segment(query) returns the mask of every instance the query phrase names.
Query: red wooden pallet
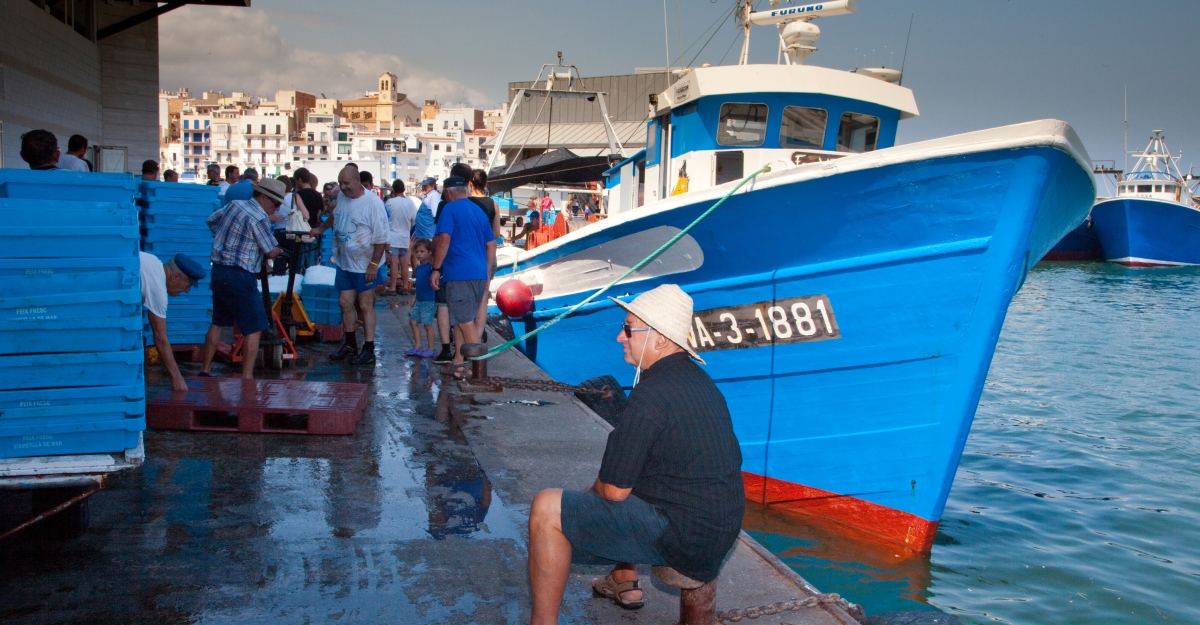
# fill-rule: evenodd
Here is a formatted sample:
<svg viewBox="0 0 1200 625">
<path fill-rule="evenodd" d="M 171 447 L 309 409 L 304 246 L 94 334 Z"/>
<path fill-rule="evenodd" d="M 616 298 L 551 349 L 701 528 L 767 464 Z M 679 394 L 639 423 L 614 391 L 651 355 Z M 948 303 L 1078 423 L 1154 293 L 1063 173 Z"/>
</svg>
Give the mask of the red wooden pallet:
<svg viewBox="0 0 1200 625">
<path fill-rule="evenodd" d="M 367 405 L 367 386 L 363 384 L 317 382 L 293 380 L 243 380 L 239 378 L 195 378 L 188 380 L 189 391 L 185 392 L 165 391 L 147 400 L 147 425 L 152 428 L 198 431 L 340 435 L 352 434 Z"/>
</svg>

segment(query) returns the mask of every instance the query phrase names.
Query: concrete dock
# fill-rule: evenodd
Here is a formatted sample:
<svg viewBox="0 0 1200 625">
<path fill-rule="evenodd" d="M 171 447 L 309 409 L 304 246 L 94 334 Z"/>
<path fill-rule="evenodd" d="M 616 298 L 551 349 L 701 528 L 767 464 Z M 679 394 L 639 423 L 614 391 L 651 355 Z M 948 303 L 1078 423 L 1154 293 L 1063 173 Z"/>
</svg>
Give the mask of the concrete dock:
<svg viewBox="0 0 1200 625">
<path fill-rule="evenodd" d="M 527 514 L 533 496 L 544 487 L 582 488 L 594 481 L 610 426 L 572 396 L 561 392 L 512 390 L 495 393 L 468 393 L 429 362 L 401 356 L 411 346 L 403 298 L 386 298 L 380 308 L 375 369 L 334 365 L 325 358 L 335 345 L 311 344 L 301 347 L 302 366 L 282 372 L 284 378 L 368 383 L 371 402 L 353 437 L 146 431 L 146 465 L 117 477 L 91 501 L 91 527 L 83 537 L 64 544 L 40 544 L 20 534 L 0 545 L 0 622 L 249 623 L 524 623 L 529 613 L 526 567 Z M 716 603 L 721 611 L 805 598 L 818 592 L 744 534 L 722 570 Z M 673 623 L 678 611 L 678 592 L 643 574 L 647 605 L 639 611 L 623 611 L 607 600 L 591 598 L 590 580 L 605 573 L 604 567 L 573 567 L 560 623 Z M 839 608 L 826 605 L 757 618 L 756 623 L 850 624 L 857 622 Z M 529 379 L 548 379 L 538 368 L 513 349 L 489 362 L 491 375 Z M 29 509 L 28 497 L 0 492 L 0 527 L 10 526 Z M 167 386 L 159 370 L 147 370 L 150 395 Z M 185 375 L 199 368 L 184 364 Z"/>
</svg>

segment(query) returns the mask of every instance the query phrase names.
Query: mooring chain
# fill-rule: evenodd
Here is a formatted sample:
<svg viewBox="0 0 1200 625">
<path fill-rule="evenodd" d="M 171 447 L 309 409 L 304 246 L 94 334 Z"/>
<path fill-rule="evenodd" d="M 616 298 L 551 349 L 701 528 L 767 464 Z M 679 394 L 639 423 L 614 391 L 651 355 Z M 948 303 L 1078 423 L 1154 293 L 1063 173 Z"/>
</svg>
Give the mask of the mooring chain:
<svg viewBox="0 0 1200 625">
<path fill-rule="evenodd" d="M 537 380 L 489 376 L 487 379 L 487 383 L 507 388 L 514 388 L 533 391 L 554 392 L 570 394 L 575 393 L 604 396 L 611 396 L 612 391 L 606 387 L 598 389 L 570 385 L 550 380 Z"/>
<path fill-rule="evenodd" d="M 737 622 L 743 619 L 756 619 L 762 616 L 773 615 L 784 612 L 817 607 L 822 604 L 834 604 L 851 614 L 859 610 L 859 606 L 849 602 L 836 593 L 827 593 L 808 597 L 804 599 L 798 599 L 743 609 L 720 612 L 716 614 L 717 623 L 730 622 Z"/>
</svg>

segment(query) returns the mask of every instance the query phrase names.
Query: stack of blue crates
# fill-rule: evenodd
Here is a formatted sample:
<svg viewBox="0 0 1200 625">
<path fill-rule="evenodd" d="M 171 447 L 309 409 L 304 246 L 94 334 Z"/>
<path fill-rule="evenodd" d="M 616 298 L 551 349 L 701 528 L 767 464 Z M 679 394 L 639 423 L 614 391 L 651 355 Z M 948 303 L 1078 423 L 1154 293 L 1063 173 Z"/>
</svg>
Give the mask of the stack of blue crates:
<svg viewBox="0 0 1200 625">
<path fill-rule="evenodd" d="M 0 213 L 5 215 L 6 227 L 0 230 L 0 458 L 118 452 L 137 447 L 145 424 L 138 215 L 134 200 L 136 185 L 133 175 L 0 169 Z"/>
<path fill-rule="evenodd" d="M 173 345 L 202 344 L 211 323 L 212 311 L 210 255 L 214 238 L 205 221 L 218 207 L 217 186 L 145 181 L 140 181 L 142 232 L 142 249 L 166 262 L 179 253 L 185 254 L 204 268 L 209 275 L 187 293 L 169 298 L 167 319 L 167 336 Z M 153 336 L 146 316 L 144 320 L 145 341 L 149 345 L 153 345 Z"/>
<path fill-rule="evenodd" d="M 334 285 L 330 283 L 335 274 L 334 270 L 328 267 L 319 266 L 309 268 L 304 277 L 303 289 L 301 299 L 309 319 L 315 324 L 324 325 L 341 325 L 342 319 L 339 302 L 339 293 Z"/>
</svg>

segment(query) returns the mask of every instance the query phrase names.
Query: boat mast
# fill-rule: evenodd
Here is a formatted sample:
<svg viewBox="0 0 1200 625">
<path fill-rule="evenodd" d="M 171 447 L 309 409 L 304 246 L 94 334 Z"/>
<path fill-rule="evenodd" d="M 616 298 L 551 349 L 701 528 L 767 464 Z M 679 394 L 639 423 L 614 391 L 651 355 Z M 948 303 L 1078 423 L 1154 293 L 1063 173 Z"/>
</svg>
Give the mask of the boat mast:
<svg viewBox="0 0 1200 625">
<path fill-rule="evenodd" d="M 746 65 L 748 62 L 748 58 L 750 35 L 750 31 L 752 24 L 750 20 L 750 15 L 752 7 L 752 0 L 739 0 L 741 5 L 739 13 L 739 17 L 744 34 L 744 39 L 739 61 L 739 65 Z"/>
</svg>

